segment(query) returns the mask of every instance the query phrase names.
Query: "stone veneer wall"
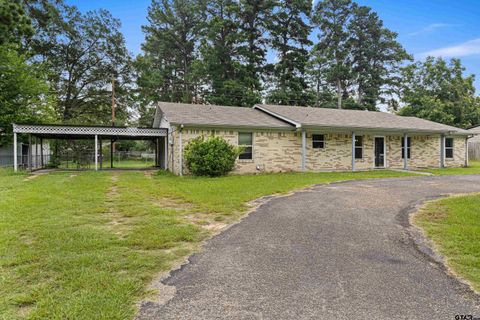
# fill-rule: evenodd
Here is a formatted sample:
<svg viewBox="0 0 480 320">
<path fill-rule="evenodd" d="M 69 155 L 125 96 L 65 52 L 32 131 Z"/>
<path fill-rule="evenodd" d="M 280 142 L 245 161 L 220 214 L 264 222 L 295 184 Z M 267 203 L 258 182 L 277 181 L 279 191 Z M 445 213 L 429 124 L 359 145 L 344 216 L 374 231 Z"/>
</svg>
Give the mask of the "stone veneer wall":
<svg viewBox="0 0 480 320">
<path fill-rule="evenodd" d="M 301 133 L 290 131 L 268 131 L 253 131 L 253 160 L 238 160 L 234 173 L 278 172 L 301 171 Z M 325 149 L 312 149 L 312 134 L 310 131 L 307 135 L 306 156 L 306 171 L 351 170 L 351 134 L 345 133 L 327 133 L 317 132 L 325 135 Z M 411 136 L 411 159 L 409 159 L 409 167 L 413 168 L 430 167 L 440 167 L 440 136 Z M 190 140 L 200 135 L 208 136 L 212 135 L 221 136 L 235 146 L 238 141 L 238 130 L 194 128 L 184 128 L 182 138 L 184 148 Z M 403 160 L 401 154 L 401 140 L 403 136 L 390 136 L 385 136 L 387 156 L 387 168 L 403 168 Z M 355 166 L 357 170 L 374 169 L 374 135 L 363 135 L 363 159 L 356 159 Z M 169 143 L 169 170 L 179 175 L 180 158 L 179 153 L 179 132 L 173 127 L 171 131 L 170 143 L 173 142 L 173 148 Z M 454 138 L 454 160 L 446 159 L 445 163 L 446 167 L 463 166 L 465 162 L 465 138 Z M 188 173 L 184 162 L 184 174 Z"/>
</svg>

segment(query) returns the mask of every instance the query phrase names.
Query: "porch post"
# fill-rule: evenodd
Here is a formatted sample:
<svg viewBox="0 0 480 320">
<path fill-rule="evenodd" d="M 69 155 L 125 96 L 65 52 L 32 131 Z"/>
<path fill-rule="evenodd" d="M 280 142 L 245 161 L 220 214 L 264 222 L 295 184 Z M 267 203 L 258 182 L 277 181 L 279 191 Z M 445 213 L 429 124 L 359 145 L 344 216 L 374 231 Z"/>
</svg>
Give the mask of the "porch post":
<svg viewBox="0 0 480 320">
<path fill-rule="evenodd" d="M 355 132 L 352 132 L 352 141 L 351 150 L 351 154 L 352 160 L 351 158 L 352 171 L 355 171 L 355 143 L 356 137 Z"/>
<path fill-rule="evenodd" d="M 408 168 L 408 137 L 407 133 L 404 133 L 403 140 L 404 138 L 404 151 L 403 149 L 404 155 L 403 153 L 404 159 L 404 170 L 407 170 Z"/>
<path fill-rule="evenodd" d="M 301 159 L 301 171 L 304 172 L 305 172 L 306 162 L 306 130 L 304 129 L 302 129 L 302 142 Z"/>
<path fill-rule="evenodd" d="M 445 167 L 445 136 L 446 135 L 442 134 L 440 139 L 440 149 L 441 147 L 440 154 L 440 167 L 443 168 Z"/>
<path fill-rule="evenodd" d="M 179 169 L 179 175 L 182 176 L 183 174 L 183 147 L 182 134 L 183 128 L 180 128 L 179 133 Z"/>
<path fill-rule="evenodd" d="M 95 169 L 97 172 L 98 168 L 98 135 L 95 135 L 95 150 L 94 154 L 95 160 Z"/>
<path fill-rule="evenodd" d="M 17 172 L 18 170 L 18 166 L 17 143 L 17 134 L 18 133 L 14 132 L 13 148 L 14 148 L 13 152 L 14 156 L 14 172 Z"/>
<path fill-rule="evenodd" d="M 40 158 L 41 168 L 45 167 L 44 166 L 44 162 L 43 145 L 43 138 L 40 138 Z"/>
</svg>

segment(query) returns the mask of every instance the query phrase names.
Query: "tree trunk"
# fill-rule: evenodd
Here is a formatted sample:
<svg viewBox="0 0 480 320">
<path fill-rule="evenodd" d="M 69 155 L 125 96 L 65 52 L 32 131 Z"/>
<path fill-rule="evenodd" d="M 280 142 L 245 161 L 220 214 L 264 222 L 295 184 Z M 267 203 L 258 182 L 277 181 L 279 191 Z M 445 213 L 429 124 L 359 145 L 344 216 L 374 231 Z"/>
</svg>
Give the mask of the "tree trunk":
<svg viewBox="0 0 480 320">
<path fill-rule="evenodd" d="M 337 81 L 337 107 L 338 109 L 342 109 L 342 98 L 343 92 L 341 82 L 339 78 Z"/>
</svg>

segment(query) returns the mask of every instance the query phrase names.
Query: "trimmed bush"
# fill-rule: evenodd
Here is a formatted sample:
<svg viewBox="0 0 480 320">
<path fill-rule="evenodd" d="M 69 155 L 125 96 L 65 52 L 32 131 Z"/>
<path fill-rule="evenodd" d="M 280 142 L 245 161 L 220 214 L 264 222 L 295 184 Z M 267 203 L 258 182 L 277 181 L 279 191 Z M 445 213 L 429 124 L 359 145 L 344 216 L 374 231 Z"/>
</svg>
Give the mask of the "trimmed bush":
<svg viewBox="0 0 480 320">
<path fill-rule="evenodd" d="M 236 159 L 240 152 L 240 148 L 234 146 L 230 144 L 224 139 L 220 137 L 211 137 L 206 139 L 202 136 L 190 141 L 186 146 L 184 152 L 184 158 L 188 169 L 193 175 L 200 176 L 220 176 L 225 175 L 234 169 Z"/>
</svg>

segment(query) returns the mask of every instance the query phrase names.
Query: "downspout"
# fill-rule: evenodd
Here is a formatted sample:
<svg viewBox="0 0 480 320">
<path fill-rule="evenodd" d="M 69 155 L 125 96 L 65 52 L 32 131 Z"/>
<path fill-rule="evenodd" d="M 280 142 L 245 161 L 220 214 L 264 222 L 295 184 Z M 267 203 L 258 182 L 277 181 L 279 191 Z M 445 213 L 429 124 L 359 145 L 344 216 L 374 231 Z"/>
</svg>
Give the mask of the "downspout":
<svg viewBox="0 0 480 320">
<path fill-rule="evenodd" d="M 403 136 L 404 142 L 404 151 L 403 149 L 404 155 L 403 153 L 404 159 L 404 170 L 408 170 L 408 137 L 407 133 L 404 133 L 404 138 Z"/>
</svg>

